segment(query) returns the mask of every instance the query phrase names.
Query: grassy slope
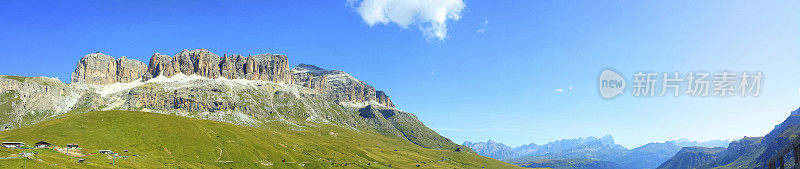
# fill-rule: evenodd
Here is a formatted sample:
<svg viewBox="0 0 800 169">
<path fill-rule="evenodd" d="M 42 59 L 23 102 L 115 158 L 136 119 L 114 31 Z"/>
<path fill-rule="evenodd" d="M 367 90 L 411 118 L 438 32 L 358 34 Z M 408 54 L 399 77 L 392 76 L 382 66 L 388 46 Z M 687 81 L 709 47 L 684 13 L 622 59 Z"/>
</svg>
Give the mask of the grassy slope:
<svg viewBox="0 0 800 169">
<path fill-rule="evenodd" d="M 30 145 L 36 142 L 43 140 L 58 146 L 63 146 L 68 143 L 78 143 L 84 151 L 93 153 L 103 149 L 109 149 L 126 156 L 136 154 L 141 156 L 117 160 L 118 167 L 153 168 L 182 167 L 195 168 L 329 168 L 339 167 L 340 163 L 349 163 L 348 168 L 384 168 L 391 163 L 394 168 L 413 168 L 417 164 L 421 164 L 421 168 L 515 168 L 515 166 L 496 160 L 466 152 L 456 152 L 445 150 L 426 149 L 407 141 L 387 137 L 375 132 L 365 131 L 360 132 L 337 126 L 324 126 L 295 130 L 281 123 L 271 123 L 259 128 L 249 127 L 220 122 L 153 113 L 120 111 L 104 111 L 69 115 L 23 128 L 0 132 L 0 141 L 23 141 Z M 92 155 L 85 157 L 89 163 L 84 164 L 76 163 L 77 158 L 64 155 L 50 150 L 40 149 L 33 160 L 23 159 L 0 160 L 0 168 L 16 168 L 21 166 L 38 168 L 61 167 L 97 167 L 101 168 L 112 167 L 106 155 Z M 23 151 L 0 148 L 0 158 Z M 304 167 L 299 165 L 300 162 L 306 162 Z M 287 163 L 280 162 L 285 158 Z M 128 154 L 121 150 L 129 150 Z M 373 162 L 367 167 L 367 162 Z"/>
<path fill-rule="evenodd" d="M 12 123 L 12 118 L 13 120 L 12 113 L 12 105 L 17 103 L 21 101 L 20 100 L 17 95 L 17 91 L 11 90 L 0 93 L 0 124 L 1 124 L 5 122 Z M 0 126 L 0 127 L 4 127 L 5 126 Z"/>
</svg>

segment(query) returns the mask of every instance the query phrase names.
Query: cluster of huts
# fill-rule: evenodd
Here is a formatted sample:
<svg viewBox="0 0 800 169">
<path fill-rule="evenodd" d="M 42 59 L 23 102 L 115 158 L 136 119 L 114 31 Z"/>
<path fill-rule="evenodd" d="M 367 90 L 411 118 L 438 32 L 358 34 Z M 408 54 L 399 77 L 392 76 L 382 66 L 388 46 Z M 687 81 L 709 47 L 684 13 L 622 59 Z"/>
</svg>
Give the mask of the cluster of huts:
<svg viewBox="0 0 800 169">
<path fill-rule="evenodd" d="M 48 148 L 52 146 L 53 145 L 49 143 L 44 141 L 40 141 L 40 142 L 35 143 L 33 147 L 25 147 L 26 144 L 23 142 L 4 142 L 0 143 L 0 147 L 1 146 L 5 148 L 16 148 L 23 149 L 27 148 L 32 149 L 44 148 Z M 71 143 L 66 145 L 66 148 L 70 149 L 75 148 L 79 148 L 78 145 L 79 144 Z"/>
<path fill-rule="evenodd" d="M 23 146 L 27 145 L 23 142 L 2 142 L 0 145 L 1 146 L 5 148 L 26 148 Z M 49 143 L 44 141 L 40 141 L 40 142 L 35 143 L 33 147 L 34 149 L 39 148 L 47 148 L 51 146 L 53 146 Z M 73 144 L 75 148 L 77 148 L 77 144 Z M 68 147 L 70 146 L 68 143 Z"/>
<path fill-rule="evenodd" d="M 0 146 L 6 148 L 13 148 L 23 149 L 27 148 L 23 146 L 27 145 L 23 142 L 2 142 L 1 144 L 0 142 Z M 35 143 L 33 147 L 27 149 L 29 149 L 49 148 L 53 145 L 49 143 L 44 141 L 40 141 L 40 142 Z M 78 144 L 72 143 L 68 144 L 66 144 L 66 148 L 69 149 L 75 149 L 79 148 Z M 110 150 L 99 150 L 98 153 L 101 154 L 114 154 L 116 153 Z"/>
</svg>

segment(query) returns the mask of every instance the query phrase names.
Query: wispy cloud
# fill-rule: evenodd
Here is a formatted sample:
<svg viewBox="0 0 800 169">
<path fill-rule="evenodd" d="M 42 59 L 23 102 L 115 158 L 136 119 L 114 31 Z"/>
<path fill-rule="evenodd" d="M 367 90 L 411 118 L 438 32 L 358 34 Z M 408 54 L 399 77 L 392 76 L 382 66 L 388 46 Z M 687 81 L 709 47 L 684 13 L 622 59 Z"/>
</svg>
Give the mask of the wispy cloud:
<svg viewBox="0 0 800 169">
<path fill-rule="evenodd" d="M 436 74 L 437 71 L 438 73 L 438 69 L 432 69 L 428 74 L 428 75 L 433 76 L 437 75 Z"/>
<path fill-rule="evenodd" d="M 447 20 L 459 20 L 462 12 L 466 6 L 463 0 L 347 0 L 348 4 L 356 9 L 366 23 L 371 26 L 380 23 L 385 24 L 394 23 L 404 28 L 414 25 L 419 29 L 428 40 L 433 39 L 444 40 L 447 36 Z"/>
<path fill-rule="evenodd" d="M 482 24 L 482 27 L 477 30 L 478 33 L 484 33 L 487 29 L 488 23 L 489 25 L 489 20 L 487 19 L 486 18 Z"/>
<path fill-rule="evenodd" d="M 555 89 L 554 92 L 556 92 L 556 94 L 564 94 L 566 92 L 571 92 L 573 90 L 573 86 L 569 86 L 566 90 L 562 88 Z"/>
</svg>

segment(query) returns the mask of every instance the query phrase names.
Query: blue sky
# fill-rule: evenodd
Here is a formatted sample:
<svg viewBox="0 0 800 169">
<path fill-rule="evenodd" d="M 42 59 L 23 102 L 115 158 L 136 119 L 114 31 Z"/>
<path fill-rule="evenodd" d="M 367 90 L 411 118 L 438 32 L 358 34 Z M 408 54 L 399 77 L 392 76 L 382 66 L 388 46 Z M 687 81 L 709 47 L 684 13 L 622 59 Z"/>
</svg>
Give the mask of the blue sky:
<svg viewBox="0 0 800 169">
<path fill-rule="evenodd" d="M 400 109 L 416 114 L 426 125 L 456 142 L 493 140 L 513 146 L 530 143 L 544 143 L 560 139 L 611 134 L 622 146 L 635 147 L 650 142 L 686 138 L 695 140 L 728 139 L 764 135 L 800 105 L 800 68 L 800 4 L 795 1 L 742 2 L 668 1 L 478 1 L 442 0 L 412 4 L 397 2 L 381 7 L 392 14 L 384 17 L 362 12 L 363 4 L 376 1 L 241 1 L 231 2 L 209 1 L 0 1 L 0 55 L 3 59 L 0 74 L 57 77 L 67 82 L 77 62 L 83 55 L 97 51 L 117 57 L 125 56 L 147 62 L 152 54 L 157 52 L 172 55 L 183 49 L 206 48 L 217 54 L 241 54 L 280 53 L 288 55 L 292 65 L 306 63 L 345 71 L 387 93 Z M 642 98 L 632 97 L 629 90 L 619 98 L 606 100 L 599 97 L 597 80 L 599 72 L 610 67 L 630 79 L 636 71 L 669 72 L 710 71 L 761 71 L 765 75 L 761 97 L 664 97 Z M 453 16 L 443 19 L 428 11 L 414 9 L 435 9 L 444 5 Z M 431 30 L 441 30 L 442 25 L 447 32 L 441 36 L 427 34 Z M 558 94 L 555 89 L 568 89 L 570 85 L 574 88 Z"/>
</svg>

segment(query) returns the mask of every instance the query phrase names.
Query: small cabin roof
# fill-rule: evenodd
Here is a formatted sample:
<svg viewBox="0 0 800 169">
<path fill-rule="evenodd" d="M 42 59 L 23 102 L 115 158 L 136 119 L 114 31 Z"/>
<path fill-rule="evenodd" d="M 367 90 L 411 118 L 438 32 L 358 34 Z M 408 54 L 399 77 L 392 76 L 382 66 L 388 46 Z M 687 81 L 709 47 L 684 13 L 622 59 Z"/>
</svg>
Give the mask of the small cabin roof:
<svg viewBox="0 0 800 169">
<path fill-rule="evenodd" d="M 25 144 L 22 142 L 3 142 L 0 144 Z"/>
</svg>

